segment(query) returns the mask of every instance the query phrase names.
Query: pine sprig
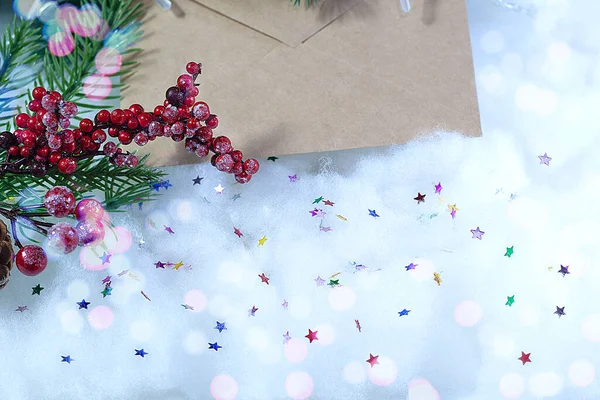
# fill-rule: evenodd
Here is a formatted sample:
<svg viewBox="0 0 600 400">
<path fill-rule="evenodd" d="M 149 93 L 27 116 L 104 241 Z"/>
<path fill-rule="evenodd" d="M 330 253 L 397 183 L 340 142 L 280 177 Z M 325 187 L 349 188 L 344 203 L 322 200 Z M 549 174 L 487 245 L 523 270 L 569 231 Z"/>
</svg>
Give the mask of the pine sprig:
<svg viewBox="0 0 600 400">
<path fill-rule="evenodd" d="M 318 0 L 306 0 L 306 6 L 309 7 L 313 5 L 318 3 Z M 298 6 L 301 4 L 301 0 L 290 0 L 294 6 Z"/>
</svg>

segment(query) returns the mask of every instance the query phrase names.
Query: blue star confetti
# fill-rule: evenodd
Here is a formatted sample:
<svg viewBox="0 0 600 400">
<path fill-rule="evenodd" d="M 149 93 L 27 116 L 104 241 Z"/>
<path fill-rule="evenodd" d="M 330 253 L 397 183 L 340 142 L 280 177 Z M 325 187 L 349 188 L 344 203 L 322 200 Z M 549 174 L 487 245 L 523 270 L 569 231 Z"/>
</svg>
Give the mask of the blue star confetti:
<svg viewBox="0 0 600 400">
<path fill-rule="evenodd" d="M 227 329 L 225 325 L 225 322 L 222 323 L 218 321 L 215 323 L 217 324 L 216 327 L 213 328 L 216 329 L 219 331 L 220 334 L 223 330 L 227 330 Z"/>
<path fill-rule="evenodd" d="M 79 307 L 79 309 L 88 309 L 88 304 L 89 306 L 90 302 L 86 302 L 83 298 L 81 302 L 77 302 L 77 304 Z"/>
<path fill-rule="evenodd" d="M 61 356 L 62 359 L 61 362 L 65 362 L 69 364 L 73 361 L 75 360 L 73 359 L 72 359 L 70 355 L 66 355 L 68 356 Z"/>
<path fill-rule="evenodd" d="M 143 348 L 139 350 L 137 349 L 135 349 L 135 355 L 137 356 L 141 356 L 142 358 L 146 357 L 144 356 L 150 353 L 145 352 Z"/>
<path fill-rule="evenodd" d="M 208 343 L 209 345 L 209 349 L 215 349 L 213 350 L 218 351 L 219 348 L 222 348 L 222 346 L 218 345 L 218 343 L 216 342 L 214 343 Z"/>
<path fill-rule="evenodd" d="M 402 317 L 400 316 L 405 316 L 409 314 L 410 311 L 411 313 L 411 310 L 403 309 L 402 311 L 398 312 L 399 316 Z"/>
<path fill-rule="evenodd" d="M 377 211 L 373 210 L 369 209 L 369 215 L 375 217 L 373 218 L 380 217 L 376 212 Z"/>
</svg>

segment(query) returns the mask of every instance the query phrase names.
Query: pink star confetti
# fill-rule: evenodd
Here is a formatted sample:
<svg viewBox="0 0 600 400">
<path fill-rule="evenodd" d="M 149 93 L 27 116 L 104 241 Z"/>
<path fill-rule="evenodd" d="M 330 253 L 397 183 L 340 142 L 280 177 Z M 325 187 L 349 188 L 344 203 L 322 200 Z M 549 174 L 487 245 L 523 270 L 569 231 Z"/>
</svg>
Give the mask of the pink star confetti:
<svg viewBox="0 0 600 400">
<path fill-rule="evenodd" d="M 359 332 L 360 333 L 362 329 L 361 326 L 361 325 L 358 319 L 353 320 L 355 321 L 355 323 L 356 327 Z"/>
<path fill-rule="evenodd" d="M 285 298 L 282 304 L 282 307 L 287 310 L 288 308 L 288 302 Z"/>
<path fill-rule="evenodd" d="M 111 276 L 106 276 L 102 281 L 103 285 L 104 284 L 110 283 L 111 279 Z"/>
<path fill-rule="evenodd" d="M 443 188 L 441 184 L 442 183 L 437 183 L 439 184 L 435 185 L 435 193 L 437 194 L 441 194 L 441 192 Z"/>
<path fill-rule="evenodd" d="M 248 311 L 248 316 L 255 316 L 256 311 L 258 311 L 258 308 L 257 308 L 253 305 L 251 309 L 249 310 Z"/>
<path fill-rule="evenodd" d="M 269 278 L 263 273 L 262 273 L 258 275 L 261 280 L 261 282 L 266 283 L 268 286 L 269 284 Z"/>
<path fill-rule="evenodd" d="M 288 343 L 291 338 L 290 333 L 289 335 L 289 331 L 287 331 L 286 334 L 282 335 L 284 338 L 284 344 L 288 344 Z"/>
<path fill-rule="evenodd" d="M 243 234 L 239 229 L 234 227 L 234 232 L 238 237 L 238 238 L 242 236 L 243 236 Z"/>
<path fill-rule="evenodd" d="M 170 227 L 166 226 L 164 226 L 165 231 L 166 231 L 171 234 L 174 234 L 174 232 Z"/>
<path fill-rule="evenodd" d="M 28 310 L 28 306 L 18 306 L 18 307 L 15 311 L 15 312 L 19 312 L 23 313 L 21 312 Z"/>
<path fill-rule="evenodd" d="M 330 227 L 321 226 L 320 229 L 320 231 L 327 232 L 331 231 L 333 229 Z"/>
</svg>

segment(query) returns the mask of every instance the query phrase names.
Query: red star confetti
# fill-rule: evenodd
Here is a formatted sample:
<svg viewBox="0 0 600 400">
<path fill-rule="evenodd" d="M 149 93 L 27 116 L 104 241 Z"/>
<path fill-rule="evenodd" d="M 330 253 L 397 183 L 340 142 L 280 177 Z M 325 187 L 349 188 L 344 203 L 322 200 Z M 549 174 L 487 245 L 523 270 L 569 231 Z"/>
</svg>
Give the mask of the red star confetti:
<svg viewBox="0 0 600 400">
<path fill-rule="evenodd" d="M 243 236 L 243 234 L 238 228 L 234 227 L 234 232 L 238 237 L 238 238 L 242 236 Z"/>
<path fill-rule="evenodd" d="M 307 335 L 305 337 L 310 340 L 309 341 L 311 344 L 314 340 L 318 340 L 317 335 L 318 331 L 314 331 L 314 332 L 309 329 L 309 331 Z"/>
<path fill-rule="evenodd" d="M 332 206 L 336 203 L 329 201 L 331 200 L 326 200 L 325 199 L 324 204 L 328 206 Z"/>
<path fill-rule="evenodd" d="M 373 365 L 379 364 L 378 359 L 379 356 L 373 356 L 371 353 L 370 356 L 368 360 L 365 361 L 370 364 L 372 369 Z"/>
<path fill-rule="evenodd" d="M 521 357 L 517 358 L 523 363 L 524 366 L 527 362 L 533 362 L 530 359 L 530 357 L 531 353 L 525 353 L 523 351 Z"/>
<path fill-rule="evenodd" d="M 262 282 L 267 283 L 265 284 L 269 285 L 269 278 L 263 273 L 262 273 L 258 275 L 260 277 L 261 281 Z"/>
<path fill-rule="evenodd" d="M 425 197 L 426 195 L 419 192 L 418 193 L 417 197 L 414 198 L 414 200 L 416 200 L 418 204 L 420 203 L 424 203 L 425 201 Z"/>
</svg>

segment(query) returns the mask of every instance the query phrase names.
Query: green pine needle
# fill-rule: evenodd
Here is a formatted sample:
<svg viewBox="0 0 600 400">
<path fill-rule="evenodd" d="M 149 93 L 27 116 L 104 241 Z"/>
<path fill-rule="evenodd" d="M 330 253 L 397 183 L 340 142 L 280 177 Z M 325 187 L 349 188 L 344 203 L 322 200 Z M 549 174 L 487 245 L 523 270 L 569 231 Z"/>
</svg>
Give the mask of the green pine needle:
<svg viewBox="0 0 600 400">
<path fill-rule="evenodd" d="M 306 6 L 309 7 L 318 3 L 318 0 L 306 0 Z M 298 6 L 301 4 L 301 0 L 290 0 L 294 6 Z"/>
</svg>

